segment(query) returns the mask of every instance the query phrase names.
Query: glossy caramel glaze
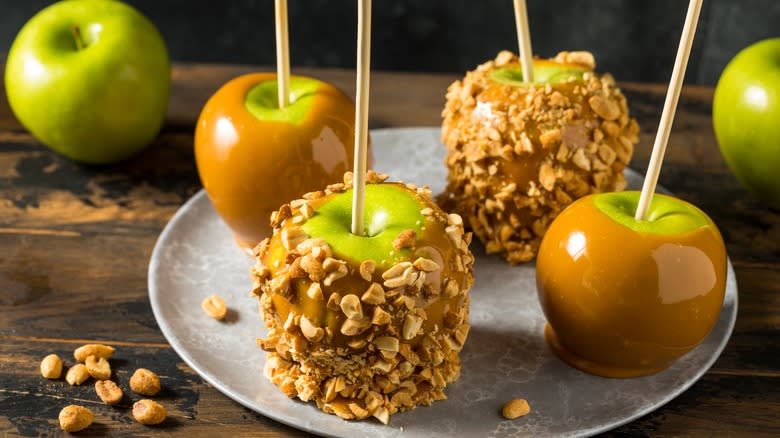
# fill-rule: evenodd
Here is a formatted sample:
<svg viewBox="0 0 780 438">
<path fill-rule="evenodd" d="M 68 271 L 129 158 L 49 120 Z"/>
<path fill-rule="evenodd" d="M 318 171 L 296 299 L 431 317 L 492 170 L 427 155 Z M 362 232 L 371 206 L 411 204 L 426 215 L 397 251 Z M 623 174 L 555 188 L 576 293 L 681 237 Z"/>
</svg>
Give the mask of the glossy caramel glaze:
<svg viewBox="0 0 780 438">
<path fill-rule="evenodd" d="M 353 156 L 355 108 L 350 98 L 331 85 L 322 81 L 303 121 L 297 125 L 281 121 L 261 121 L 249 112 L 245 105 L 246 96 L 256 84 L 277 79 L 274 73 L 255 73 L 238 77 L 225 84 L 204 106 L 196 127 L 195 138 L 195 155 L 198 171 L 203 185 L 216 210 L 234 233 L 237 241 L 245 248 L 252 248 L 261 240 L 271 234 L 268 219 L 272 211 L 288 200 L 340 180 L 344 172 L 352 166 Z"/>
<path fill-rule="evenodd" d="M 548 320 L 546 336 L 551 346 L 564 361 L 586 372 L 607 377 L 634 377 L 658 372 L 701 343 L 717 321 L 723 303 L 726 275 L 726 257 L 724 245 L 716 226 L 707 218 L 709 225 L 684 234 L 671 236 L 662 234 L 637 232 L 611 219 L 595 207 L 590 196 L 578 201 L 558 216 L 543 240 L 537 260 L 537 286 L 540 302 Z"/>
</svg>

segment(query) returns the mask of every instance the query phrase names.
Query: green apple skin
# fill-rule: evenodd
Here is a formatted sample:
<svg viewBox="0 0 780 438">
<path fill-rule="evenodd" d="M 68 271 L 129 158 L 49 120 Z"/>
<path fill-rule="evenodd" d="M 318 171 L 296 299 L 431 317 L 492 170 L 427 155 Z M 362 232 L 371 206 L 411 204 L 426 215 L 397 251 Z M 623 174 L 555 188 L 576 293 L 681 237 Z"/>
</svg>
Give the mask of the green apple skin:
<svg viewBox="0 0 780 438">
<path fill-rule="evenodd" d="M 550 347 L 567 363 L 586 372 L 607 377 L 634 377 L 658 372 L 701 343 L 718 320 L 724 299 L 727 261 L 723 240 L 716 226 L 704 212 L 680 199 L 657 194 L 652 198 L 647 219 L 640 221 L 633 219 L 641 193 L 633 191 L 590 195 L 579 199 L 566 208 L 550 225 L 541 243 L 536 266 L 537 290 L 541 306 L 549 323 L 545 332 Z"/>
<path fill-rule="evenodd" d="M 244 103 L 247 110 L 260 121 L 281 121 L 290 123 L 298 126 L 305 118 L 321 82 L 310 78 L 299 77 L 290 79 L 289 87 L 290 93 L 290 104 L 283 108 L 279 108 L 278 91 L 278 83 L 275 79 L 259 83 L 248 92 Z"/>
<path fill-rule="evenodd" d="M 413 229 L 418 236 L 422 234 L 426 218 L 420 213 L 424 207 L 418 196 L 401 185 L 391 184 L 367 184 L 365 193 L 364 214 L 365 235 L 356 235 L 351 233 L 352 201 L 352 189 L 335 195 L 325 204 L 316 209 L 314 215 L 301 227 L 309 235 L 324 239 L 332 248 L 335 254 L 342 258 L 358 263 L 367 260 L 374 260 L 381 266 L 388 267 L 399 261 L 409 257 L 409 249 L 394 250 L 393 240 L 403 231 Z"/>
<path fill-rule="evenodd" d="M 722 154 L 730 168 L 742 184 L 758 198 L 774 209 L 780 209 L 780 179 L 777 174 L 780 169 L 780 37 L 758 42 L 744 49 L 733 58 L 722 73 L 715 91 L 713 103 L 713 126 Z"/>
<path fill-rule="evenodd" d="M 534 79 L 533 84 L 553 84 L 571 80 L 581 80 L 587 69 L 573 65 L 560 66 L 550 62 L 542 63 L 538 62 L 533 66 Z M 495 82 L 520 87 L 528 85 L 523 80 L 523 75 L 520 67 L 509 66 L 498 68 L 489 73 L 489 78 Z"/>
<path fill-rule="evenodd" d="M 84 163 L 105 164 L 122 160 L 141 150 L 153 140 L 162 126 L 166 113 L 170 84 L 170 63 L 165 43 L 155 26 L 137 10 L 121 2 L 110 0 L 69 0 L 56 3 L 42 10 L 27 22 L 16 37 L 9 52 L 6 68 L 5 86 L 10 106 L 21 123 L 42 142 L 63 155 Z M 73 34 L 73 26 L 78 27 L 85 47 L 79 48 Z"/>
<path fill-rule="evenodd" d="M 654 194 L 645 220 L 637 221 L 635 215 L 639 202 L 640 193 L 636 191 L 627 191 L 623 192 L 612 192 L 593 197 L 594 206 L 608 217 L 631 230 L 642 233 L 671 235 L 670 236 L 687 234 L 697 229 L 710 226 L 712 222 L 705 213 L 693 205 L 676 198 L 660 194 Z"/>
</svg>

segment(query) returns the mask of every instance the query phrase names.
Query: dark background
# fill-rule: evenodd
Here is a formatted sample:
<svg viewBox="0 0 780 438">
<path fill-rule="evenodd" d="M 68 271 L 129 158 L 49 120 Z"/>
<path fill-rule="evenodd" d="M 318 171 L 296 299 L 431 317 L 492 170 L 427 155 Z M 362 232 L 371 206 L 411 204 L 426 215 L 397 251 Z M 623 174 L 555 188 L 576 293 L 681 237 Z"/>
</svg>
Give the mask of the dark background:
<svg viewBox="0 0 780 438">
<path fill-rule="evenodd" d="M 622 81 L 666 82 L 669 78 L 688 2 L 684 0 L 527 0 L 534 52 L 544 57 L 554 56 L 559 50 L 587 49 L 595 53 L 599 71 L 609 71 Z M 494 56 L 501 49 L 517 50 L 512 0 L 374 0 L 373 5 L 372 68 L 384 70 L 447 72 L 461 73 Z M 165 38 L 174 61 L 274 65 L 273 0 L 128 0 L 158 26 Z M 714 85 L 726 64 L 741 49 L 763 38 L 780 36 L 780 0 L 705 0 L 686 79 L 690 83 Z M 353 68 L 355 63 L 356 0 L 288 0 L 292 67 L 305 66 Z M 35 0 L 0 0 L 0 54 L 7 53 L 15 35 L 28 18 L 53 1 Z"/>
</svg>

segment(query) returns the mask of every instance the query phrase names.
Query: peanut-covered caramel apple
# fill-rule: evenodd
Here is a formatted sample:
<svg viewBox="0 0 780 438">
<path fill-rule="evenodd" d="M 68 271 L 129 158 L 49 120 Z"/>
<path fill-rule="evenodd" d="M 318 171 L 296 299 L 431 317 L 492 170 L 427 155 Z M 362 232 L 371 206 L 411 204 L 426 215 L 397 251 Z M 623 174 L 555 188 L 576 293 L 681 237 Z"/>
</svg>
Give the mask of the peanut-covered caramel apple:
<svg viewBox="0 0 780 438">
<path fill-rule="evenodd" d="M 255 294 L 259 295 L 263 318 L 270 331 L 258 344 L 269 353 L 264 374 L 288 396 L 315 402 L 320 409 L 346 419 L 364 419 L 372 416 L 387 424 L 390 415 L 446 398 L 443 389 L 460 376 L 459 353 L 468 335 L 469 289 L 472 283 L 473 256 L 468 248 L 472 234 L 464 233 L 462 219 L 456 214 L 446 214 L 434 204 L 428 189 L 399 183 L 383 183 L 386 176 L 368 171 L 365 198 L 365 237 L 350 232 L 352 189 L 352 173 L 345 174 L 344 181 L 286 204 L 272 215 L 273 236 L 255 247 L 257 263 L 252 269 Z"/>
<path fill-rule="evenodd" d="M 484 243 L 488 253 L 499 253 L 512 264 L 534 259 L 542 237 L 553 218 L 574 200 L 591 193 L 622 190 L 626 184 L 623 173 L 638 140 L 638 123 L 629 116 L 627 101 L 609 74 L 600 75 L 594 72 L 595 62 L 590 52 L 562 52 L 552 59 L 534 59 L 534 84 L 523 84 L 518 57 L 504 50 L 494 60 L 483 64 L 449 87 L 443 117 L 442 140 L 447 147 L 448 186 L 441 200 L 446 209 L 451 206 Z"/>
</svg>

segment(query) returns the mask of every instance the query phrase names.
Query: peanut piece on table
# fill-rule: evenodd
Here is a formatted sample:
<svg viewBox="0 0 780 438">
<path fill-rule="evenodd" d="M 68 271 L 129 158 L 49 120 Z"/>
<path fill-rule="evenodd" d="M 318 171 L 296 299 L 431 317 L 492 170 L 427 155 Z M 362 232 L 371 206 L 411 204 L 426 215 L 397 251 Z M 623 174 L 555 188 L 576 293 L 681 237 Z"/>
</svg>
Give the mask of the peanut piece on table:
<svg viewBox="0 0 780 438">
<path fill-rule="evenodd" d="M 117 386 L 116 383 L 110 380 L 98 380 L 95 384 L 95 389 L 98 396 L 103 402 L 109 405 L 115 405 L 123 398 L 123 390 Z"/>
<path fill-rule="evenodd" d="M 86 381 L 90 376 L 86 366 L 84 364 L 78 363 L 68 369 L 65 378 L 67 382 L 71 385 L 80 385 Z"/>
<path fill-rule="evenodd" d="M 106 359 L 102 358 L 103 357 L 98 358 L 95 356 L 88 356 L 85 361 L 85 365 L 89 374 L 97 380 L 106 380 L 110 378 L 111 374 L 111 369 L 109 364 Z"/>
<path fill-rule="evenodd" d="M 59 414 L 59 424 L 62 429 L 67 432 L 77 432 L 82 430 L 91 425 L 94 419 L 94 414 L 88 409 L 84 407 L 76 405 L 69 405 L 62 409 Z"/>
<path fill-rule="evenodd" d="M 137 393 L 148 396 L 155 396 L 160 390 L 160 379 L 155 373 L 147 369 L 138 368 L 130 378 L 130 388 Z"/>
<path fill-rule="evenodd" d="M 508 401 L 503 407 L 502 412 L 504 417 L 511 420 L 529 414 L 531 411 L 530 405 L 528 403 L 525 399 L 516 399 Z"/>
<path fill-rule="evenodd" d="M 74 358 L 79 362 L 85 362 L 88 356 L 93 356 L 107 360 L 111 358 L 115 350 L 113 347 L 101 344 L 88 344 L 77 348 L 74 352 Z"/>
<path fill-rule="evenodd" d="M 54 354 L 50 354 L 45 357 L 41 362 L 40 366 L 40 370 L 43 377 L 49 379 L 57 379 L 61 376 L 62 372 L 62 362 L 58 355 Z"/>
<path fill-rule="evenodd" d="M 132 411 L 134 418 L 139 422 L 145 425 L 155 425 L 164 421 L 167 415 L 166 409 L 158 403 L 149 399 L 144 399 L 134 403 Z"/>
<path fill-rule="evenodd" d="M 223 299 L 223 298 L 218 295 L 214 294 L 204 299 L 202 303 L 202 309 L 210 316 L 215 319 L 220 320 L 224 319 L 227 313 L 227 308 Z"/>
</svg>

